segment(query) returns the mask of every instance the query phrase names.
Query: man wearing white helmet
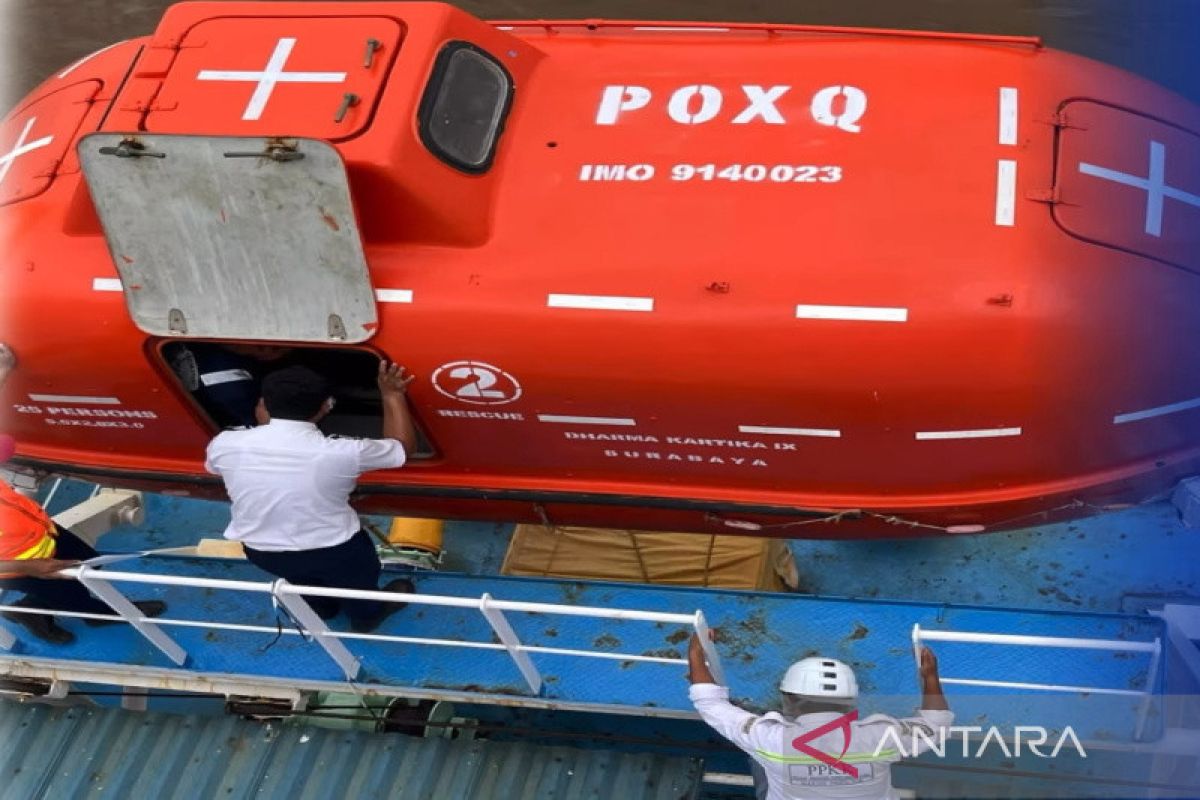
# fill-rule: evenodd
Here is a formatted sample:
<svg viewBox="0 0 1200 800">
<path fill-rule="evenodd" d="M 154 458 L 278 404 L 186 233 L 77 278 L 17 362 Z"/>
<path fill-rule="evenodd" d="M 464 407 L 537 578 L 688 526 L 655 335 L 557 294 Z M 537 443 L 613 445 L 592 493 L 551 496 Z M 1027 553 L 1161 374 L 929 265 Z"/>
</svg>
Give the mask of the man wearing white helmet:
<svg viewBox="0 0 1200 800">
<path fill-rule="evenodd" d="M 938 677 L 936 658 L 928 648 L 922 648 L 920 670 L 922 705 L 917 717 L 899 719 L 877 714 L 858 721 L 856 707 L 858 688 L 853 669 L 838 660 L 821 657 L 806 658 L 791 665 L 780 683 L 783 713 L 752 714 L 730 703 L 728 689 L 715 683 L 699 640 L 694 634 L 689 649 L 689 696 L 704 721 L 752 757 L 759 800 L 796 800 L 812 798 L 847 800 L 895 800 L 898 796 L 891 784 L 890 765 L 905 756 L 890 744 L 898 740 L 909 750 L 914 739 L 936 741 L 939 729 L 947 728 L 954 722 Z M 914 729 L 921 731 L 926 737 L 913 737 Z"/>
</svg>

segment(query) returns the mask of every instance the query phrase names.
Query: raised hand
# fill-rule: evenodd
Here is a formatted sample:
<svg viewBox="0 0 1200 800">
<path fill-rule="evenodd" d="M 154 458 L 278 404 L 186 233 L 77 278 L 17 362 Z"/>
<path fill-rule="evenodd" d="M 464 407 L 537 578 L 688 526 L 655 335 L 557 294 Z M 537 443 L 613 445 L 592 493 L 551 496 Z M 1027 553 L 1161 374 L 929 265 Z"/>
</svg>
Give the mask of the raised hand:
<svg viewBox="0 0 1200 800">
<path fill-rule="evenodd" d="M 405 395 L 408 387 L 416 377 L 406 373 L 406 369 L 402 366 L 384 360 L 380 360 L 377 379 L 378 386 L 382 395 Z"/>
</svg>

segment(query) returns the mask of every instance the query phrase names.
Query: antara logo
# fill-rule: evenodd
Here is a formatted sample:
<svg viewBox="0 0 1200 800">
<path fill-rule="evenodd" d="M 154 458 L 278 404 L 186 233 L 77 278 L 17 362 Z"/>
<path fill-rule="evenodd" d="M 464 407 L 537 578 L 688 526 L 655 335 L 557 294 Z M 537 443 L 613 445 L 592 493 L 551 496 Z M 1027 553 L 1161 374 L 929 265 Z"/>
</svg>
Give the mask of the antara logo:
<svg viewBox="0 0 1200 800">
<path fill-rule="evenodd" d="M 794 739 L 791 744 L 793 748 L 837 771 L 842 772 L 854 778 L 859 776 L 858 768 L 843 760 L 850 747 L 852 732 L 851 723 L 858 719 L 858 711 L 854 710 L 808 732 Z M 843 747 L 841 753 L 835 757 L 812 747 L 807 743 L 835 730 L 841 730 L 843 737 Z"/>
<path fill-rule="evenodd" d="M 861 133 L 861 121 L 867 110 L 867 95 L 862 89 L 852 86 L 838 85 L 822 88 L 813 94 L 807 106 L 813 122 L 852 133 Z M 666 115 L 676 123 L 687 125 L 703 124 L 718 119 L 726 105 L 726 93 L 716 86 L 704 84 L 682 86 L 672 92 L 666 102 Z M 765 86 L 747 84 L 740 86 L 740 106 L 736 114 L 727 119 L 730 124 L 738 125 L 754 123 L 777 125 L 785 124 L 788 120 L 777 104 L 793 89 L 790 85 Z M 650 88 L 638 85 L 608 85 L 603 90 L 595 119 L 596 125 L 615 125 L 631 114 L 647 108 L 655 96 Z"/>
<path fill-rule="evenodd" d="M 1053 733 L 1041 726 L 1015 726 L 1012 750 L 999 729 L 994 726 L 986 729 L 980 726 L 947 726 L 939 728 L 918 724 L 907 727 L 911 738 L 907 743 L 896 728 L 888 727 L 871 756 L 871 760 L 882 761 L 898 755 L 902 758 L 913 758 L 927 751 L 944 759 L 948 742 L 956 735 L 960 736 L 963 758 L 982 758 L 994 744 L 1007 758 L 1021 758 L 1023 746 L 1039 758 L 1056 758 L 1064 747 L 1069 747 L 1081 758 L 1089 757 L 1071 726 L 1062 729 L 1049 754 L 1038 748 L 1049 745 Z M 823 777 L 838 771 L 857 780 L 861 771 L 846 759 L 853 736 L 852 723 L 858 719 L 858 710 L 853 710 L 803 734 L 790 741 L 792 748 L 823 765 L 810 768 L 810 775 L 817 774 Z M 842 750 L 836 756 L 813 747 L 810 742 L 835 731 L 842 732 Z M 969 748 L 968 739 L 986 731 L 974 753 Z"/>
<path fill-rule="evenodd" d="M 1060 732 L 1050 754 L 1042 752 L 1038 747 L 1047 746 L 1053 737 L 1053 732 L 1042 726 L 1018 726 L 1014 727 L 1013 750 L 1009 748 L 1001 731 L 995 726 L 985 729 L 980 726 L 949 726 L 932 731 L 920 726 L 913 726 L 910 731 L 911 738 L 907 745 L 902 736 L 891 728 L 887 730 L 875 750 L 874 757 L 879 757 L 889 744 L 904 758 L 914 757 L 927 750 L 939 757 L 945 757 L 947 744 L 956 734 L 960 737 L 962 758 L 982 758 L 992 744 L 997 746 L 1006 758 L 1021 758 L 1023 746 L 1039 758 L 1056 758 L 1065 746 L 1069 746 L 1080 758 L 1087 758 L 1088 754 L 1071 726 L 1067 726 Z M 969 738 L 979 739 L 978 747 L 973 754 L 969 747 Z"/>
</svg>

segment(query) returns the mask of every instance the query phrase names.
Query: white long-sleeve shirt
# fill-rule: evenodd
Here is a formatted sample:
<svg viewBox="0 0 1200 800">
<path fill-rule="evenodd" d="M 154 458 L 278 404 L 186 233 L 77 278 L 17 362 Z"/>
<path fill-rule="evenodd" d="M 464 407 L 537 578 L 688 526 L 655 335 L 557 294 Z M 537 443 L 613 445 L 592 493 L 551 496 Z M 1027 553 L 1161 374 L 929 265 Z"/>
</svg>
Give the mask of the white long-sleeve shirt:
<svg viewBox="0 0 1200 800">
<path fill-rule="evenodd" d="M 232 518 L 224 536 L 262 551 L 291 551 L 332 547 L 349 540 L 360 529 L 360 518 L 347 502 L 359 476 L 366 471 L 401 467 L 406 459 L 402 443 L 391 439 L 369 440 L 328 438 L 310 422 L 274 419 L 267 424 L 251 429 L 226 431 L 216 436 L 208 446 L 206 470 L 222 477 L 232 502 Z"/>
<path fill-rule="evenodd" d="M 853 722 L 836 713 L 804 714 L 792 719 L 775 712 L 757 716 L 729 703 L 727 687 L 706 683 L 692 684 L 688 695 L 704 721 L 760 764 L 765 769 L 769 785 L 766 800 L 895 800 L 898 796 L 891 784 L 890 765 L 913 753 L 913 728 L 935 739 L 939 729 L 952 725 L 953 713 L 941 710 L 920 710 L 917 717 L 898 719 L 878 714 Z M 832 765 L 810 753 L 815 750 L 840 763 Z M 928 748 L 918 736 L 917 753 Z M 823 726 L 827 731 L 813 736 Z M 901 742 L 902 751 L 893 743 Z"/>
</svg>

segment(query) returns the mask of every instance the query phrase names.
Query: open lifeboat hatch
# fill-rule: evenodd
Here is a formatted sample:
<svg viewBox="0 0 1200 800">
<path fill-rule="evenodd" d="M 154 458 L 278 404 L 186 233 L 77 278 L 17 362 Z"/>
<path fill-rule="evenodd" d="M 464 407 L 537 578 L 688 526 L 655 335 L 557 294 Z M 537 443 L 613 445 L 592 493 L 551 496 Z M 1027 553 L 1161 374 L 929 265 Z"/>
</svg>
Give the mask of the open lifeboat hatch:
<svg viewBox="0 0 1200 800">
<path fill-rule="evenodd" d="M 99 133 L 82 138 L 78 147 L 83 172 L 123 285 L 128 310 L 136 326 L 151 335 L 321 343 L 361 343 L 371 338 L 377 326 L 376 306 L 343 161 L 333 145 L 314 139 Z"/>
<path fill-rule="evenodd" d="M 314 370 L 328 380 L 334 407 L 318 424 L 326 435 L 377 439 L 382 437 L 382 402 L 376 382 L 378 355 L 368 350 L 353 348 L 267 346 L 236 342 L 186 341 L 174 340 L 157 343 L 156 354 L 165 372 L 173 376 L 185 396 L 189 396 L 213 433 L 224 428 L 253 424 L 253 410 L 262 378 L 275 370 L 300 364 Z M 407 455 L 411 459 L 428 459 L 438 455 L 416 412 L 409 404 L 417 435 L 417 447 Z"/>
</svg>

